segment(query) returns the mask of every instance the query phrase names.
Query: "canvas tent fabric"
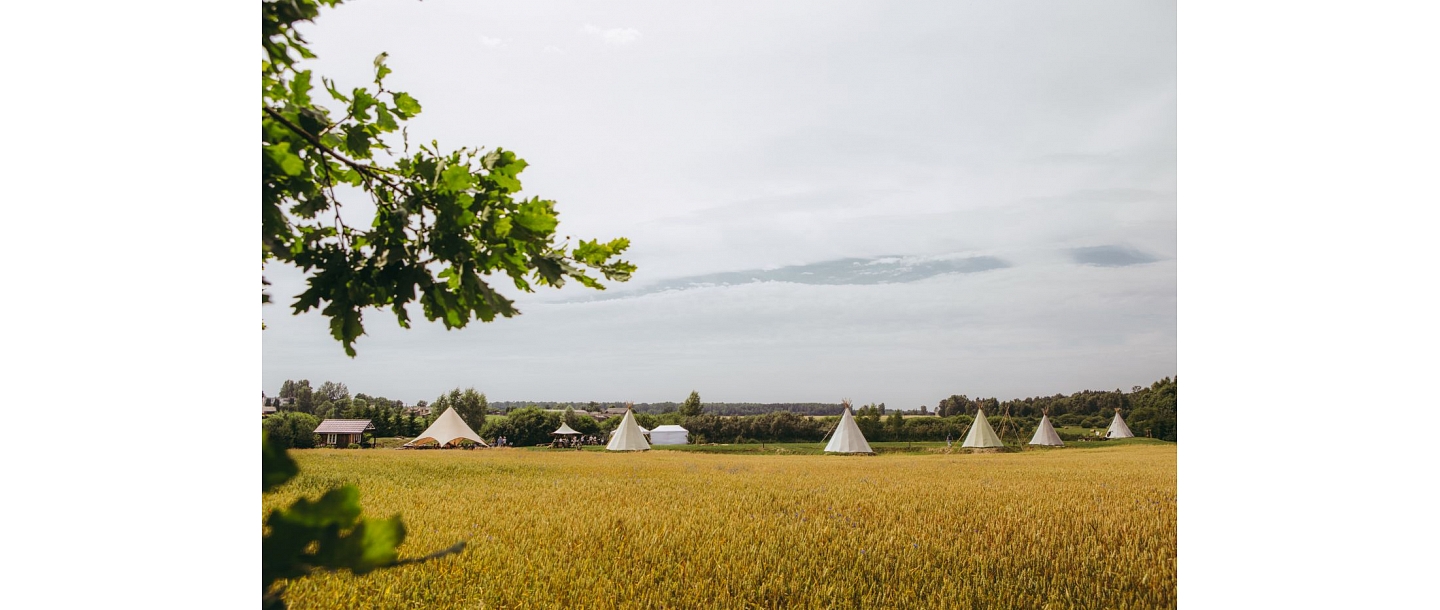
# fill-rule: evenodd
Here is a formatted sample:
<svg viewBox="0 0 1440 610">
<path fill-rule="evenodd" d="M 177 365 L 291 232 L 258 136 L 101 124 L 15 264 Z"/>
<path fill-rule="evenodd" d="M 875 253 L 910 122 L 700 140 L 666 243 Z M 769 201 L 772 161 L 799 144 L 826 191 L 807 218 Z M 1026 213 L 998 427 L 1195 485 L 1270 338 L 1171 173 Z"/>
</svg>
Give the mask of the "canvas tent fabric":
<svg viewBox="0 0 1440 610">
<path fill-rule="evenodd" d="M 550 434 L 555 435 L 577 435 L 582 434 L 569 427 L 566 423 L 562 422 L 561 427 Z"/>
<path fill-rule="evenodd" d="M 831 439 L 826 446 L 824 451 L 828 453 L 858 453 L 873 454 L 874 452 L 864 437 L 854 419 L 849 408 L 845 407 Z"/>
<path fill-rule="evenodd" d="M 1109 428 L 1106 433 L 1106 438 L 1129 438 L 1134 437 L 1134 435 L 1123 420 L 1118 409 L 1117 409 L 1113 420 Z"/>
<path fill-rule="evenodd" d="M 1003 443 L 986 419 L 982 409 L 977 409 L 977 415 L 961 447 L 966 448 L 982 448 L 1003 447 Z"/>
<path fill-rule="evenodd" d="M 468 439 L 484 446 L 489 446 L 463 420 L 452 408 L 448 408 L 427 429 L 414 439 L 403 446 L 407 447 L 414 446 L 426 440 L 432 440 L 443 446 L 461 439 Z"/>
<path fill-rule="evenodd" d="M 1033 445 L 1058 446 L 1064 446 L 1063 442 L 1059 437 L 1052 424 L 1048 419 L 1048 414 L 1042 415 L 1042 419 L 1033 436 L 1028 444 Z"/>
<path fill-rule="evenodd" d="M 652 430 L 647 429 L 642 426 L 639 426 L 641 433 L 647 437 L 651 434 Z M 609 436 L 612 437 L 618 432 L 618 427 L 614 430 L 610 430 Z"/>
<path fill-rule="evenodd" d="M 610 451 L 645 451 L 650 449 L 650 445 L 645 438 L 642 429 L 638 424 L 632 411 L 627 410 L 624 418 L 607 444 L 606 449 Z"/>
<path fill-rule="evenodd" d="M 688 430 L 678 425 L 663 425 L 651 430 L 649 442 L 653 445 L 679 445 L 688 443 Z"/>
</svg>

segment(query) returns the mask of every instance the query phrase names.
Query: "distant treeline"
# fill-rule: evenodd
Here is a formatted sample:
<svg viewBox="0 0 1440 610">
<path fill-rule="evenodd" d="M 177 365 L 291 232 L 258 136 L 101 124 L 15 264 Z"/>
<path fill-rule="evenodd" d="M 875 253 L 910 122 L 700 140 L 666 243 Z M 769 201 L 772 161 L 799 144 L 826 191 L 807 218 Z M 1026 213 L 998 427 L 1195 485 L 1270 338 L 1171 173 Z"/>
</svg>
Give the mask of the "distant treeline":
<svg viewBox="0 0 1440 610">
<path fill-rule="evenodd" d="M 704 403 L 704 410 L 707 414 L 730 416 L 744 416 L 783 411 L 810 416 L 840 415 L 841 403 Z M 624 408 L 627 402 L 565 402 L 543 401 L 494 401 L 489 403 L 494 408 L 498 408 L 502 413 L 508 410 L 532 406 L 548 409 L 562 410 L 568 407 L 583 411 L 599 412 L 609 408 Z M 633 403 L 632 407 L 635 412 L 658 415 L 666 413 L 677 412 L 682 404 L 678 402 L 657 402 L 655 403 Z"/>
<path fill-rule="evenodd" d="M 1119 389 L 1112 391 L 1087 390 L 1068 395 L 1060 394 L 1002 401 L 996 398 L 971 397 L 961 394 L 942 398 L 932 407 L 926 405 L 903 411 L 910 414 L 937 415 L 943 418 L 959 415 L 974 416 L 981 407 L 990 415 L 1038 419 L 1046 411 L 1057 424 L 1093 427 L 1094 417 L 1103 417 L 1107 423 L 1117 407 L 1130 423 L 1132 409 L 1143 428 L 1130 427 L 1142 436 L 1148 427 L 1154 437 L 1174 440 L 1177 380 L 1167 377 L 1148 386 L 1135 386 L 1128 392 Z M 837 416 L 842 408 L 840 403 L 707 403 L 703 404 L 703 414 L 723 416 L 750 416 L 781 412 L 807 416 Z M 607 408 L 624 407 L 624 402 L 495 401 L 488 404 L 502 412 L 526 406 L 562 410 L 568 407 L 580 411 L 602 411 Z M 636 403 L 632 406 L 637 414 L 662 415 L 678 411 L 680 402 Z M 865 406 L 875 408 L 882 417 L 894 411 L 882 403 Z"/>
<path fill-rule="evenodd" d="M 983 408 L 990 423 L 1008 442 L 1026 442 L 1045 411 L 1057 427 L 1105 428 L 1118 408 L 1135 435 L 1173 441 L 1177 440 L 1178 380 L 1167 377 L 1148 386 L 1135 386 L 1129 391 L 1083 391 L 1072 394 L 1009 400 L 952 395 L 939 401 L 934 409 L 925 406 L 902 413 L 881 403 L 861 406 L 854 414 L 862 431 L 870 441 L 959 441 L 972 422 L 977 409 Z M 304 433 L 325 417 L 373 419 L 379 436 L 415 436 L 450 406 L 487 440 L 503 434 L 513 445 L 542 444 L 562 420 L 583 434 L 606 434 L 621 422 L 619 416 L 601 420 L 586 414 L 624 405 L 620 402 L 585 402 L 489 401 L 473 389 L 452 391 L 437 398 L 434 403 L 420 402 L 418 406 L 431 406 L 429 416 L 419 415 L 399 402 L 357 393 L 352 398 L 344 384 L 327 382 L 313 391 L 304 380 L 285 383 L 281 397 L 294 400 L 280 407 L 280 415 L 264 420 L 273 437 L 289 438 L 293 447 L 311 446 L 314 442 Z M 842 405 L 819 403 L 701 403 L 700 415 L 683 415 L 680 403 L 643 403 L 634 405 L 639 423 L 647 428 L 668 424 L 680 424 L 690 431 L 692 442 L 810 442 L 823 440 L 835 425 Z M 507 417 L 486 420 L 486 413 L 505 413 Z M 916 413 L 935 417 L 915 417 Z"/>
</svg>

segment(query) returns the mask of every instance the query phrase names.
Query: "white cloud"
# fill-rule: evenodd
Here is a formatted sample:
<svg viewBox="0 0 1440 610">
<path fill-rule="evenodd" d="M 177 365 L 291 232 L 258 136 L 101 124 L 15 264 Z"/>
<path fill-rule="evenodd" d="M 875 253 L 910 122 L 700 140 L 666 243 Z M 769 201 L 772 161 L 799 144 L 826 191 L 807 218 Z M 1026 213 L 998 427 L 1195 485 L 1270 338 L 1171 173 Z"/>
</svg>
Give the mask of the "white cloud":
<svg viewBox="0 0 1440 610">
<path fill-rule="evenodd" d="M 494 48 L 499 46 L 503 44 L 503 40 L 498 38 L 492 38 L 484 36 L 480 36 L 479 39 L 482 44 L 488 47 Z"/>
<path fill-rule="evenodd" d="M 547 45 L 542 49 L 542 53 L 551 54 L 563 54 L 564 52 L 561 48 L 551 45 Z"/>
<path fill-rule="evenodd" d="M 618 46 L 624 46 L 635 42 L 641 37 L 641 33 L 637 30 L 632 28 L 620 28 L 602 29 L 592 24 L 587 24 L 581 30 L 587 34 L 603 40 L 605 43 Z"/>
</svg>

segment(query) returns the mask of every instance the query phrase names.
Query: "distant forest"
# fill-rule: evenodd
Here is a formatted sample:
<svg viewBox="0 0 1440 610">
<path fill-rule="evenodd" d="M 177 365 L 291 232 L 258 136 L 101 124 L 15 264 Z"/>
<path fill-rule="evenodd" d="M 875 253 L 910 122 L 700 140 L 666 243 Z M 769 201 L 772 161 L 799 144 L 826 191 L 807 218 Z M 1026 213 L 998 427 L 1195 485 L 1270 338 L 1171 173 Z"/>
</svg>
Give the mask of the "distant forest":
<svg viewBox="0 0 1440 610">
<path fill-rule="evenodd" d="M 1148 386 L 1135 386 L 1128 392 L 1118 389 L 1111 391 L 1087 390 L 1068 395 L 1060 394 L 1002 401 L 995 398 L 971 397 L 962 394 L 946 397 L 937 401 L 934 407 L 923 405 L 915 409 L 899 409 L 903 414 L 936 415 L 943 417 L 958 415 L 974 416 L 980 407 L 990 415 L 1008 414 L 1017 417 L 1038 417 L 1047 411 L 1053 419 L 1066 415 L 1077 416 L 1112 416 L 1116 407 L 1127 413 L 1134 408 L 1150 407 L 1159 412 L 1167 411 L 1173 415 L 1178 378 L 1167 377 Z M 788 412 L 808 416 L 839 416 L 842 407 L 841 403 L 744 403 L 704 402 L 703 407 L 704 414 L 724 416 L 747 416 L 778 412 Z M 628 403 L 622 402 L 489 401 L 490 407 L 501 412 L 530 406 L 560 410 L 567 408 L 595 412 L 610 408 L 623 408 Z M 680 402 L 657 402 L 653 403 L 633 403 L 634 412 L 657 415 L 679 411 Z M 882 416 L 894 411 L 882 402 L 874 405 Z M 1075 417 L 1066 417 L 1067 421 L 1079 423 Z"/>
<path fill-rule="evenodd" d="M 362 394 L 351 396 L 344 384 L 328 382 L 313 390 L 308 381 L 286 382 L 278 398 L 265 401 L 279 407 L 279 413 L 264 422 L 272 437 L 283 436 L 292 447 L 312 446 L 311 432 L 321 419 L 332 417 L 373 419 L 377 436 L 414 436 L 451 406 L 485 439 L 503 434 L 515 444 L 542 443 L 562 420 L 584 434 L 607 434 L 621 418 L 597 419 L 586 414 L 626 405 L 622 402 L 488 401 L 482 392 L 456 389 L 429 402 L 421 400 L 416 406 L 430 408 L 421 413 L 399 401 Z M 1056 427 L 1103 428 L 1109 425 L 1117 407 L 1134 434 L 1176 442 L 1178 436 L 1178 379 L 1167 377 L 1146 386 L 1135 386 L 1129 391 L 1084 391 L 1071 394 L 1008 400 L 952 395 L 939 400 L 934 408 L 925 405 L 913 410 L 888 409 L 884 403 L 857 406 L 854 413 L 865 436 L 872 441 L 959 440 L 981 407 L 1006 442 L 1024 442 L 1047 411 Z M 691 432 L 692 442 L 740 442 L 819 441 L 827 436 L 842 408 L 840 403 L 703 403 L 697 394 L 698 414 L 685 415 L 679 402 L 633 404 L 642 427 L 679 423 Z M 1080 438 L 1086 434 L 1061 430 L 1062 439 Z M 487 419 L 486 414 L 504 414 L 509 417 Z"/>
<path fill-rule="evenodd" d="M 786 411 L 802 415 L 813 416 L 840 415 L 841 404 L 836 403 L 704 403 L 704 412 L 708 414 L 727 416 L 744 416 Z M 536 401 L 490 401 L 491 408 L 498 407 L 502 413 L 507 410 L 535 406 L 545 409 L 555 409 L 562 410 L 568 407 L 581 411 L 602 411 L 608 408 L 624 408 L 627 402 L 558 402 Z M 634 412 L 656 415 L 678 411 L 681 403 L 675 402 L 660 402 L 656 403 L 633 403 Z"/>
</svg>

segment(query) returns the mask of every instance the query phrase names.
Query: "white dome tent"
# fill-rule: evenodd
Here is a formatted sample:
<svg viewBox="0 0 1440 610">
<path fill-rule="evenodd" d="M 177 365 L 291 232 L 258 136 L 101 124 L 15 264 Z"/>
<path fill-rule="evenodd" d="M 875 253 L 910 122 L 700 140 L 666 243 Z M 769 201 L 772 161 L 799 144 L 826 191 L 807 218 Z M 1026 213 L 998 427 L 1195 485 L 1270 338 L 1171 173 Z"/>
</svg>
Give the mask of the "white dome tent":
<svg viewBox="0 0 1440 610">
<path fill-rule="evenodd" d="M 963 448 L 996 448 L 1003 447 L 1002 441 L 988 422 L 982 409 L 977 409 L 977 415 L 962 445 Z"/>
<path fill-rule="evenodd" d="M 1116 407 L 1114 418 L 1106 433 L 1106 438 L 1132 438 L 1134 435 L 1122 418 L 1120 414 L 1120 409 Z"/>
<path fill-rule="evenodd" d="M 443 447 L 461 439 L 467 439 L 487 447 L 489 446 L 463 420 L 452 408 L 447 408 L 425 431 L 409 442 L 405 443 L 404 447 L 411 447 L 427 440 L 434 441 Z"/>
<path fill-rule="evenodd" d="M 650 449 L 650 445 L 644 437 L 644 433 L 634 417 L 633 411 L 627 408 L 624 418 L 612 436 L 606 447 L 608 451 L 645 451 Z"/>
<path fill-rule="evenodd" d="M 1032 438 L 1028 444 L 1032 445 L 1053 446 L 1064 446 L 1063 442 L 1059 437 L 1053 426 L 1048 418 L 1048 413 L 1044 413 L 1042 418 Z"/>
<path fill-rule="evenodd" d="M 846 401 L 843 408 L 841 418 L 833 432 L 833 435 L 823 452 L 831 453 L 871 454 L 875 453 L 867 442 L 851 414 L 849 403 Z"/>
</svg>

